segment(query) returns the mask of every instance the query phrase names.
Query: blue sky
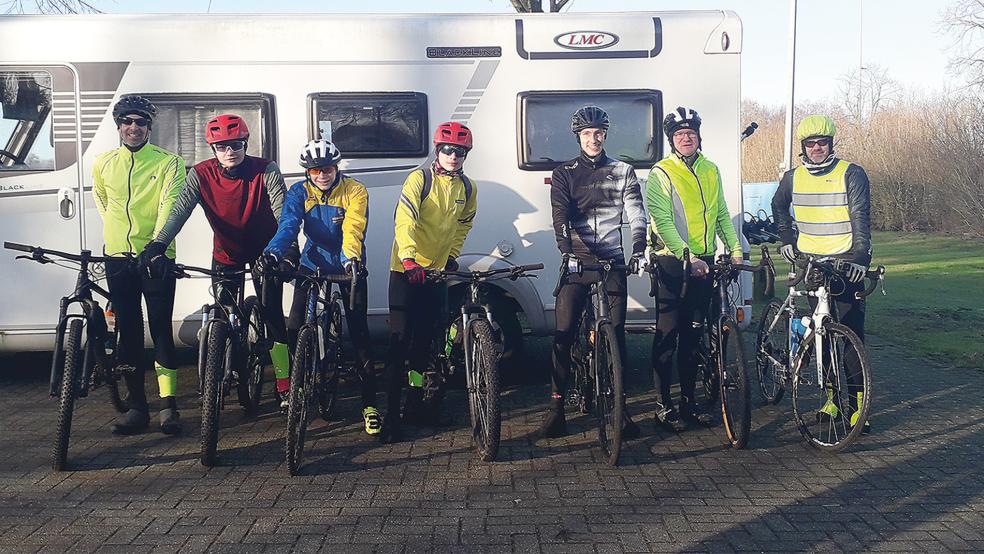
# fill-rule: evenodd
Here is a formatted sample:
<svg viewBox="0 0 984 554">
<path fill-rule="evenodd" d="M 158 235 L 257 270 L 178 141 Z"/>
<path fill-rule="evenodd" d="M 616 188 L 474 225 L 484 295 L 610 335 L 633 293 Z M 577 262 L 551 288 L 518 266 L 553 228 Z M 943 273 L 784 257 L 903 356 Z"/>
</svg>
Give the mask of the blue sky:
<svg viewBox="0 0 984 554">
<path fill-rule="evenodd" d="M 960 86 L 963 82 L 947 73 L 946 64 L 952 52 L 947 49 L 953 41 L 939 30 L 940 14 L 952 0 L 800 0 L 798 9 L 797 102 L 836 98 L 841 77 L 859 66 L 859 19 L 863 21 L 863 58 L 865 64 L 875 64 L 887 70 L 889 76 L 908 88 L 931 94 L 946 86 Z M 790 1 L 783 0 L 574 0 L 567 9 L 578 12 L 683 10 L 688 9 L 726 9 L 738 12 L 744 23 L 743 76 L 743 97 L 776 106 L 785 102 Z M 456 3 L 445 0 L 364 0 L 360 2 L 336 0 L 298 0 L 273 4 L 268 0 L 211 0 L 211 12 L 369 12 L 392 13 L 423 12 L 514 12 L 508 0 L 462 0 Z M 89 0 L 103 11 L 112 13 L 133 12 L 181 13 L 206 11 L 210 0 Z M 859 18 L 859 2 L 863 2 L 863 17 Z"/>
</svg>

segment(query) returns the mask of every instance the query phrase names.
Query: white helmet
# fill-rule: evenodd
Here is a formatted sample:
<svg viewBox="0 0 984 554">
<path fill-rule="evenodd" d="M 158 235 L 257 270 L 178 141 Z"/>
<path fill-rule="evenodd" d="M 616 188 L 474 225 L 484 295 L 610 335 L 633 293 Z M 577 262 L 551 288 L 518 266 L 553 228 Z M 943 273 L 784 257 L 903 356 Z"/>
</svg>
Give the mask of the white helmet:
<svg viewBox="0 0 984 554">
<path fill-rule="evenodd" d="M 337 165 L 343 155 L 333 143 L 322 139 L 315 139 L 306 144 L 301 153 L 299 161 L 300 166 L 306 169 L 323 167 Z"/>
</svg>

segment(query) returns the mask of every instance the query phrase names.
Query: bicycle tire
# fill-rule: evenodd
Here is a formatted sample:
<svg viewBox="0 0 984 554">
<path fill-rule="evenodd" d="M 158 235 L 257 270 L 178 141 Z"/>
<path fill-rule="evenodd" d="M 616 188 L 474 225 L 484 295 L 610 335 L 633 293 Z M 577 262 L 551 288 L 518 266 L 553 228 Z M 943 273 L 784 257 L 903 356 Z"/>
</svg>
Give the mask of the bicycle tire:
<svg viewBox="0 0 984 554">
<path fill-rule="evenodd" d="M 738 323 L 730 315 L 721 321 L 718 336 L 718 357 L 720 392 L 722 418 L 729 444 L 736 449 L 742 449 L 747 445 L 750 435 L 751 407 L 749 377 L 745 361 L 744 347 Z"/>
<path fill-rule="evenodd" d="M 825 384 L 816 383 L 817 377 L 811 368 L 804 368 L 815 355 L 816 335 L 809 336 L 801 346 L 793 367 L 791 392 L 794 415 L 801 433 L 811 446 L 821 451 L 838 452 L 853 444 L 861 434 L 869 414 L 871 402 L 871 373 L 864 345 L 855 333 L 845 325 L 827 319 L 822 328 L 826 345 L 825 349 L 834 361 L 830 364 L 833 372 L 824 377 Z M 847 380 L 844 352 L 839 350 L 837 336 L 847 343 L 857 352 L 862 393 L 860 403 L 854 408 L 850 407 L 852 385 L 848 384 L 846 395 L 842 395 L 841 378 Z M 838 409 L 838 414 L 832 417 L 823 411 L 829 399 Z M 857 425 L 850 425 L 850 415 L 855 411 L 859 412 Z M 843 417 L 845 411 L 852 412 Z M 843 407 L 846 400 L 848 409 Z"/>
<path fill-rule="evenodd" d="M 79 319 L 72 319 L 65 337 L 64 358 L 63 362 L 60 388 L 58 421 L 53 452 L 53 471 L 61 471 L 65 469 L 75 403 L 78 391 L 78 383 L 82 361 L 82 338 L 83 322 Z"/>
<path fill-rule="evenodd" d="M 313 394 L 312 388 L 314 384 L 312 377 L 315 373 L 318 362 L 318 345 L 315 326 L 307 325 L 301 329 L 298 337 L 293 367 L 290 379 L 289 403 L 287 417 L 287 432 L 285 450 L 288 474 L 292 476 L 296 474 L 301 465 L 307 425 L 308 421 L 309 401 Z"/>
<path fill-rule="evenodd" d="M 264 380 L 265 360 L 267 353 L 265 349 L 266 341 L 264 336 L 265 326 L 259 302 L 256 297 L 250 296 L 244 302 L 249 318 L 245 331 L 246 364 L 238 384 L 237 391 L 240 404 L 248 415 L 258 413 L 261 402 Z"/>
<path fill-rule="evenodd" d="M 774 405 L 778 403 L 784 395 L 786 386 L 786 376 L 789 366 L 789 328 L 790 318 L 788 312 L 782 309 L 783 303 L 777 300 L 772 300 L 766 307 L 759 321 L 756 336 L 756 371 L 760 395 L 767 404 Z"/>
<path fill-rule="evenodd" d="M 222 385 L 230 342 L 230 328 L 224 320 L 216 320 L 210 324 L 207 334 L 207 347 L 202 372 L 204 379 L 202 390 L 201 423 L 201 464 L 206 467 L 213 467 L 216 461 L 217 446 L 219 425 L 219 415 L 223 393 Z"/>
<path fill-rule="evenodd" d="M 331 303 L 330 311 L 327 317 L 327 324 L 325 340 L 325 356 L 321 361 L 318 373 L 318 409 L 320 417 L 325 421 L 330 421 L 333 416 L 337 402 L 337 396 L 341 370 L 342 354 L 341 350 L 342 346 L 341 308 L 335 303 Z"/>
<path fill-rule="evenodd" d="M 110 334 L 105 321 L 105 316 L 101 310 L 95 310 L 94 317 L 98 319 L 97 325 L 106 330 L 106 338 L 112 341 L 114 350 L 112 355 L 100 356 L 95 356 L 96 369 L 95 374 L 102 376 L 105 380 L 111 404 L 118 413 L 125 414 L 129 408 L 128 401 L 120 394 L 120 381 L 121 375 L 117 367 L 116 355 L 119 345 L 119 331 L 116 327 Z M 102 344 L 92 344 L 93 348 L 102 348 Z M 107 367 L 103 367 L 103 361 L 107 363 Z"/>
<path fill-rule="evenodd" d="M 598 422 L 598 440 L 609 466 L 617 466 L 622 445 L 622 430 L 624 422 L 623 401 L 622 364 L 621 355 L 614 329 L 610 322 L 602 325 L 596 338 L 594 362 L 595 366 L 595 412 Z"/>
<path fill-rule="evenodd" d="M 469 342 L 472 346 L 472 377 L 469 388 L 469 404 L 473 425 L 472 433 L 478 455 L 482 461 L 489 462 L 496 460 L 501 438 L 501 418 L 499 364 L 501 357 L 500 349 L 494 338 L 495 334 L 490 323 L 484 319 L 474 319 L 469 326 Z"/>
</svg>

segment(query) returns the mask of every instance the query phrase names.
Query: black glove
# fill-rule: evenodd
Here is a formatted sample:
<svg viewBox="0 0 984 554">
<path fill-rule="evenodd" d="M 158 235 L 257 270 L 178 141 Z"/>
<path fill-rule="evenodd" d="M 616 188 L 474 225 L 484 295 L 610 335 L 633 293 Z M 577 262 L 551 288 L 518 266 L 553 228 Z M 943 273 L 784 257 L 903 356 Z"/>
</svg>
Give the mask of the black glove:
<svg viewBox="0 0 984 554">
<path fill-rule="evenodd" d="M 851 283 L 859 283 L 864 279 L 867 269 L 867 268 L 860 264 L 853 263 L 845 260 L 836 260 L 834 264 L 835 268 L 842 272 L 846 280 Z"/>
<path fill-rule="evenodd" d="M 276 267 L 276 270 L 281 273 L 288 274 L 296 272 L 298 265 L 296 261 L 289 256 L 284 256 L 284 258 L 280 260 Z"/>
<path fill-rule="evenodd" d="M 142 275 L 153 278 L 162 277 L 166 271 L 167 267 L 165 252 L 168 245 L 158 241 L 151 241 L 145 247 L 142 252 L 138 255 L 137 260 L 138 271 Z"/>
<path fill-rule="evenodd" d="M 454 256 L 449 256 L 444 268 L 444 271 L 457 272 L 459 269 L 459 265 Z"/>
<path fill-rule="evenodd" d="M 644 252 L 639 252 L 634 254 L 633 254 L 628 264 L 629 272 L 633 274 L 641 274 L 644 267 Z"/>
<path fill-rule="evenodd" d="M 253 268 L 263 275 L 276 270 L 277 270 L 282 261 L 280 257 L 271 252 L 264 252 L 253 264 Z"/>
</svg>

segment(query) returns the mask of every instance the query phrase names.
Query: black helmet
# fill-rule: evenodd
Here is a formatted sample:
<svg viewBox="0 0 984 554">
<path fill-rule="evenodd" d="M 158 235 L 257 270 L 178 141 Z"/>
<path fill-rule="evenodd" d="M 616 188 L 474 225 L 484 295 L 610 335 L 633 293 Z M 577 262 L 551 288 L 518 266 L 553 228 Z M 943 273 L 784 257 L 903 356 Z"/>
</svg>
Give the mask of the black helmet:
<svg viewBox="0 0 984 554">
<path fill-rule="evenodd" d="M 681 129 L 692 129 L 700 135 L 701 118 L 695 110 L 681 107 L 678 107 L 665 116 L 663 123 L 664 132 L 668 140 L 670 140 L 672 147 L 672 138 L 674 133 Z"/>
<path fill-rule="evenodd" d="M 136 114 L 151 120 L 153 120 L 157 113 L 156 107 L 148 100 L 138 95 L 127 95 L 120 98 L 113 108 L 113 118 L 119 118 L 131 114 Z"/>
<path fill-rule="evenodd" d="M 574 112 L 571 119 L 571 129 L 573 133 L 577 134 L 582 130 L 588 128 L 598 128 L 607 131 L 610 125 L 609 115 L 602 108 L 595 106 L 585 106 Z"/>
<path fill-rule="evenodd" d="M 316 139 L 307 143 L 303 149 L 299 159 L 299 165 L 306 169 L 323 167 L 337 165 L 343 155 L 333 143 L 322 139 Z"/>
</svg>

